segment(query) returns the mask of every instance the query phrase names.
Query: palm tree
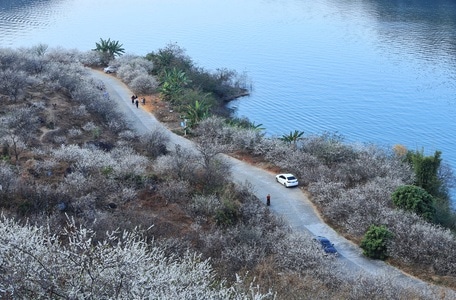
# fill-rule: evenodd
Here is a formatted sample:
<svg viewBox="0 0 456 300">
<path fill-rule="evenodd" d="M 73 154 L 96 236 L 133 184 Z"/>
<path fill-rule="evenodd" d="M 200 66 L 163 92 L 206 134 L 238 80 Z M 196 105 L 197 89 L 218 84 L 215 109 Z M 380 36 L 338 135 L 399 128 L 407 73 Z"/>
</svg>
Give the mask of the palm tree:
<svg viewBox="0 0 456 300">
<path fill-rule="evenodd" d="M 250 124 L 250 128 L 254 130 L 261 131 L 261 130 L 265 130 L 265 128 L 261 126 L 263 126 L 263 124 L 262 123 L 258 124 L 255 124 L 255 122 L 253 122 Z"/>
<path fill-rule="evenodd" d="M 257 131 L 265 130 L 265 129 L 261 123 L 259 124 L 255 124 L 255 122 L 251 122 L 246 118 L 230 118 L 225 121 L 229 126 L 236 127 L 244 129 L 251 129 Z"/>
<path fill-rule="evenodd" d="M 289 144 L 292 144 L 295 149 L 297 146 L 297 141 L 301 139 L 304 133 L 305 132 L 296 130 L 293 132 L 291 132 L 287 135 L 283 135 L 280 139 L 285 142 Z"/>
<path fill-rule="evenodd" d="M 121 47 L 124 46 L 118 41 L 111 41 L 109 37 L 107 40 L 100 38 L 100 42 L 96 42 L 96 48 L 92 50 L 102 53 L 102 57 L 103 63 L 107 64 L 117 56 L 121 56 L 125 51 L 125 49 Z"/>
</svg>

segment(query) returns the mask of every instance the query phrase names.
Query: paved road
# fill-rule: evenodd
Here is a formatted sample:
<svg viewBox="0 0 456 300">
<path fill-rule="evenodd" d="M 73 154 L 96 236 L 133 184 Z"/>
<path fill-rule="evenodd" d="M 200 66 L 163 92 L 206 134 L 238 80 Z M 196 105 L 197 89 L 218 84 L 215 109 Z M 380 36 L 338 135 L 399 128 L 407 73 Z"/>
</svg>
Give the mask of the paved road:
<svg viewBox="0 0 456 300">
<path fill-rule="evenodd" d="M 399 270 L 381 261 L 368 259 L 363 256 L 361 250 L 357 246 L 336 233 L 332 228 L 325 224 L 316 212 L 311 202 L 299 188 L 287 188 L 275 182 L 275 174 L 253 166 L 231 157 L 225 156 L 231 164 L 233 177 L 240 183 L 248 182 L 253 186 L 256 196 L 265 203 L 267 194 L 271 194 L 271 204 L 270 209 L 277 215 L 281 217 L 289 224 L 292 229 L 299 231 L 307 231 L 314 235 L 320 235 L 325 236 L 331 240 L 341 255 L 339 259 L 345 266 L 345 271 L 350 274 L 362 271 L 377 276 L 393 278 L 395 282 L 401 282 L 405 285 L 424 286 L 426 283 L 406 275 Z M 113 76 L 105 74 L 100 71 L 91 71 L 94 77 L 104 82 L 106 90 L 109 94 L 110 100 L 116 102 L 120 111 L 125 115 L 132 128 L 136 129 L 138 133 L 142 134 L 159 127 L 166 129 L 152 114 L 132 104 L 130 98 L 132 94 L 128 87 Z M 173 144 L 179 144 L 185 147 L 194 148 L 192 142 L 180 136 L 170 133 L 170 149 L 173 149 Z"/>
</svg>

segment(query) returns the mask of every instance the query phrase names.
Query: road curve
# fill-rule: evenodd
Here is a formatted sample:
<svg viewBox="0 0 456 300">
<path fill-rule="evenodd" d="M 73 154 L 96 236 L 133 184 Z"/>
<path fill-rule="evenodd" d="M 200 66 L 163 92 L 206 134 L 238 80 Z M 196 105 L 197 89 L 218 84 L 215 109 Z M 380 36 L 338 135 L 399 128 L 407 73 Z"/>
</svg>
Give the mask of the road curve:
<svg viewBox="0 0 456 300">
<path fill-rule="evenodd" d="M 224 157 L 230 162 L 233 177 L 237 183 L 249 182 L 253 188 L 256 196 L 265 203 L 267 194 L 271 194 L 271 211 L 286 221 L 293 230 L 300 231 L 307 231 L 314 235 L 320 235 L 325 236 L 331 240 L 340 254 L 339 261 L 344 264 L 347 273 L 359 271 L 366 272 L 372 275 L 390 278 L 397 283 L 401 282 L 403 286 L 423 286 L 428 284 L 406 274 L 382 261 L 368 259 L 363 256 L 359 247 L 338 234 L 322 220 L 305 194 L 298 188 L 286 188 L 275 181 L 275 174 L 248 164 L 229 156 Z M 140 107 L 138 108 L 130 102 L 132 93 L 127 86 L 115 77 L 96 70 L 88 69 L 95 79 L 102 81 L 109 95 L 109 100 L 115 103 L 121 113 L 124 114 L 132 129 L 136 130 L 140 135 L 149 132 L 155 128 L 167 129 L 151 114 Z M 177 144 L 194 149 L 193 142 L 170 132 L 170 146 Z"/>
</svg>

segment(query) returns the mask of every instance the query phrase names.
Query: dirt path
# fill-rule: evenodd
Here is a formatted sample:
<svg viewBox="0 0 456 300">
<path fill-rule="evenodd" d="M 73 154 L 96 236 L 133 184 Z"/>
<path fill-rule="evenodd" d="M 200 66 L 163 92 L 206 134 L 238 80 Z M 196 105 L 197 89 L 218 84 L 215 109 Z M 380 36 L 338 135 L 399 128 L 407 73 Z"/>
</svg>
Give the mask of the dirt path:
<svg viewBox="0 0 456 300">
<path fill-rule="evenodd" d="M 232 176 L 234 181 L 241 184 L 248 182 L 254 189 L 255 195 L 265 203 L 267 194 L 271 194 L 271 210 L 286 221 L 294 231 L 307 231 L 314 235 L 320 235 L 328 237 L 333 243 L 341 255 L 338 260 L 343 266 L 343 270 L 348 276 L 358 272 L 366 272 L 375 276 L 391 278 L 405 286 L 410 285 L 423 287 L 428 284 L 405 274 L 382 261 L 372 260 L 363 256 L 361 251 L 357 246 L 338 234 L 333 229 L 323 222 L 306 196 L 299 188 L 286 188 L 276 182 L 274 174 L 270 172 L 256 167 L 229 156 L 224 156 L 232 164 Z M 115 77 L 99 71 L 92 71 L 93 76 L 105 83 L 106 89 L 110 96 L 110 100 L 116 103 L 119 109 L 126 117 L 130 124 L 137 132 L 142 134 L 159 127 L 166 129 L 154 116 L 143 108 L 132 105 L 130 99 L 132 92 L 121 82 Z M 194 149 L 193 142 L 170 132 L 170 142 L 169 149 L 174 149 L 175 144 Z"/>
</svg>

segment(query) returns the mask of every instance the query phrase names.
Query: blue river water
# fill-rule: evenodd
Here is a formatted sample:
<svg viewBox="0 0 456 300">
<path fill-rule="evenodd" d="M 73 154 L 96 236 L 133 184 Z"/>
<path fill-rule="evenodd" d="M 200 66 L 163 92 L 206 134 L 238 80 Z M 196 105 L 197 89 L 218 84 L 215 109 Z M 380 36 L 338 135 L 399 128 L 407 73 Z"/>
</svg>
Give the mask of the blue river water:
<svg viewBox="0 0 456 300">
<path fill-rule="evenodd" d="M 43 43 L 53 47 L 76 48 L 82 50 L 92 49 L 100 38 L 109 38 L 120 41 L 128 53 L 143 55 L 172 43 L 178 43 L 199 66 L 209 69 L 226 68 L 246 73 L 252 85 L 252 95 L 230 103 L 239 116 L 244 116 L 266 128 L 267 134 L 279 136 L 297 130 L 309 133 L 336 132 L 343 135 L 348 142 L 372 143 L 387 147 L 401 144 L 412 150 L 424 150 L 427 155 L 437 150 L 442 151 L 444 162 L 456 168 L 456 140 L 454 134 L 456 117 L 456 2 L 452 0 L 253 0 L 96 0 L 0 0 L 0 46 L 15 48 Z"/>
</svg>

